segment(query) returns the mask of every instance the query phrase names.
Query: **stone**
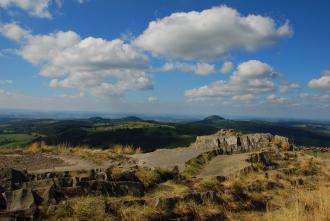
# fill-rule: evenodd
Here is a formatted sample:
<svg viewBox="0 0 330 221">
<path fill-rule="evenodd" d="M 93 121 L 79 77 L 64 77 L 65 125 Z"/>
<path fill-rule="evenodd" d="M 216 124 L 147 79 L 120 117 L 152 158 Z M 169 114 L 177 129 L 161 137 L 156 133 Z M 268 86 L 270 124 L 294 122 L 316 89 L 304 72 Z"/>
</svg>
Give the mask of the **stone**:
<svg viewBox="0 0 330 221">
<path fill-rule="evenodd" d="M 47 186 L 49 187 L 41 187 L 31 190 L 33 195 L 34 199 L 36 205 L 41 205 L 42 203 L 46 203 L 51 202 L 51 190 L 52 186 Z"/>
<path fill-rule="evenodd" d="M 6 184 L 3 186 L 5 189 L 9 189 L 10 188 L 16 190 L 14 189 L 18 189 L 22 188 L 22 184 L 25 182 L 29 181 L 29 179 L 26 171 L 14 169 L 12 168 L 1 168 L 0 171 L 0 180 L 2 184 Z"/>
<path fill-rule="evenodd" d="M 69 177 L 63 177 L 61 180 L 61 186 L 64 187 L 72 187 L 73 185 L 73 181 L 74 183 L 73 178 Z"/>
<path fill-rule="evenodd" d="M 6 203 L 5 195 L 6 194 L 2 193 L 0 195 L 0 211 L 6 210 L 7 206 L 7 201 Z"/>
<path fill-rule="evenodd" d="M 125 181 L 119 181 L 117 182 L 107 182 L 107 185 L 110 195 L 117 196 L 131 195 L 134 196 L 143 196 L 145 191 L 145 188 L 143 184 L 139 182 Z"/>
<path fill-rule="evenodd" d="M 5 193 L 5 197 L 7 200 L 7 210 L 10 211 L 15 211 L 28 209 L 36 207 L 33 195 L 31 189 L 23 188 L 24 189 L 20 189 L 8 192 Z"/>
<path fill-rule="evenodd" d="M 222 182 L 226 180 L 226 177 L 224 176 L 216 176 L 215 178 L 220 182 Z"/>
<path fill-rule="evenodd" d="M 266 133 L 247 134 L 243 135 L 239 133 L 232 130 L 221 130 L 215 134 L 206 136 L 200 136 L 196 138 L 196 142 L 191 145 L 192 147 L 201 148 L 206 150 L 219 149 L 223 150 L 223 152 L 228 153 L 234 153 L 247 152 L 253 150 L 260 150 L 263 148 L 270 150 L 274 148 L 275 143 L 277 144 L 278 148 L 285 149 L 292 146 L 290 143 L 288 138 L 280 136 L 273 136 L 272 134 Z"/>
</svg>

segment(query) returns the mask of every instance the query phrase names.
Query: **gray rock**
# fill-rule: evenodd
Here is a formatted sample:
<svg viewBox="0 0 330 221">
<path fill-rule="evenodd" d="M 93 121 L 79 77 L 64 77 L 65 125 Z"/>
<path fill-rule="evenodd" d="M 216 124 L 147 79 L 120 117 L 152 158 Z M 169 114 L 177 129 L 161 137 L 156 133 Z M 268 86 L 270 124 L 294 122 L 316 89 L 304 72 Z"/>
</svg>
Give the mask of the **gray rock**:
<svg viewBox="0 0 330 221">
<path fill-rule="evenodd" d="M 6 203 L 5 195 L 6 194 L 2 193 L 0 195 L 0 211 L 6 210 L 7 206 L 7 201 Z"/>
<path fill-rule="evenodd" d="M 260 150 L 264 148 L 268 150 L 273 149 L 275 145 L 276 147 L 284 149 L 290 146 L 292 146 L 289 142 L 288 138 L 279 136 L 274 136 L 268 133 L 263 133 L 249 134 L 243 135 L 239 133 L 232 130 L 221 130 L 215 134 L 207 136 L 203 136 L 197 137 L 196 142 L 191 146 L 198 148 L 202 148 L 206 150 L 219 149 L 223 150 L 223 152 L 228 153 L 232 153 L 247 152 L 253 150 Z"/>
<path fill-rule="evenodd" d="M 36 207 L 33 195 L 31 189 L 23 188 L 24 189 L 13 190 L 15 191 L 6 192 L 5 195 L 7 206 L 7 210 L 10 211 L 16 211 L 28 209 Z"/>
<path fill-rule="evenodd" d="M 69 177 L 63 177 L 61 180 L 61 186 L 64 187 L 73 187 L 73 182 L 74 184 L 73 178 Z"/>
</svg>

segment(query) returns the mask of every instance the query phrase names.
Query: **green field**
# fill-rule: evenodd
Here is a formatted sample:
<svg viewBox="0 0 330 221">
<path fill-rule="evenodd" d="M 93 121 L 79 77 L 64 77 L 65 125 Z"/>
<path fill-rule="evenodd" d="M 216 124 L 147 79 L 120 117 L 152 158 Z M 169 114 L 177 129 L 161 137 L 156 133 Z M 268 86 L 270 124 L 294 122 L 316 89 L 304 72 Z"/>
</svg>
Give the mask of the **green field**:
<svg viewBox="0 0 330 221">
<path fill-rule="evenodd" d="M 0 147 L 2 148 L 6 148 L 23 147 L 29 145 L 33 140 L 37 138 L 37 135 L 21 134 L 0 134 Z"/>
</svg>

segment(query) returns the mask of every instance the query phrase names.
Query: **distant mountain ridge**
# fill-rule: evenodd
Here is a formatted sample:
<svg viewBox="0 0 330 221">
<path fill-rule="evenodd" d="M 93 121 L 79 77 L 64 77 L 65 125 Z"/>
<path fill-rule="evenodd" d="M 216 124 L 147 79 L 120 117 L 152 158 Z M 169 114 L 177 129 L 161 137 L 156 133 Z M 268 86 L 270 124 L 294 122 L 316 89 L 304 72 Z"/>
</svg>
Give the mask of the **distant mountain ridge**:
<svg viewBox="0 0 330 221">
<path fill-rule="evenodd" d="M 217 122 L 225 120 L 226 119 L 222 117 L 217 115 L 211 115 L 207 117 L 200 121 L 201 122 L 211 124 L 209 123 L 213 124 L 211 123 L 217 123 Z"/>
</svg>

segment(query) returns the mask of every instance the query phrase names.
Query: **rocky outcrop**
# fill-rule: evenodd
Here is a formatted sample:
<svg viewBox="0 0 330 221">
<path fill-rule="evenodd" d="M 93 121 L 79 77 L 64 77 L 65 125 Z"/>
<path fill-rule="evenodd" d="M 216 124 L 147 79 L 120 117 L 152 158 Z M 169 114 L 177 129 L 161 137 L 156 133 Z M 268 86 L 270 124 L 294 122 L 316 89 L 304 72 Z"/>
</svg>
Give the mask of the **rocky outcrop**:
<svg viewBox="0 0 330 221">
<path fill-rule="evenodd" d="M 140 182 L 130 181 L 119 181 L 107 180 L 111 175 L 108 170 L 104 171 L 100 169 L 88 171 L 55 172 L 36 174 L 28 174 L 27 172 L 13 169 L 2 169 L 0 175 L 0 220 L 12 218 L 14 220 L 28 220 L 34 218 L 38 213 L 38 206 L 45 204 L 47 205 L 58 203 L 68 198 L 77 196 L 90 195 L 121 196 L 129 195 L 142 197 L 145 191 L 144 185 Z"/>
<path fill-rule="evenodd" d="M 286 137 L 279 136 L 266 133 L 247 134 L 243 134 L 236 132 L 232 130 L 221 130 L 215 134 L 207 136 L 203 136 L 197 137 L 196 142 L 192 144 L 193 147 L 198 148 L 212 149 L 216 149 L 228 154 L 233 153 L 248 152 L 254 150 L 258 150 L 265 149 L 269 150 L 274 149 L 283 149 L 288 150 L 293 148 L 293 146 Z"/>
</svg>

